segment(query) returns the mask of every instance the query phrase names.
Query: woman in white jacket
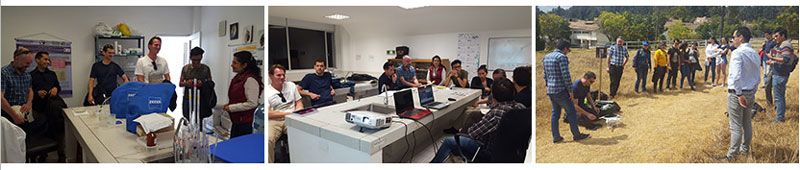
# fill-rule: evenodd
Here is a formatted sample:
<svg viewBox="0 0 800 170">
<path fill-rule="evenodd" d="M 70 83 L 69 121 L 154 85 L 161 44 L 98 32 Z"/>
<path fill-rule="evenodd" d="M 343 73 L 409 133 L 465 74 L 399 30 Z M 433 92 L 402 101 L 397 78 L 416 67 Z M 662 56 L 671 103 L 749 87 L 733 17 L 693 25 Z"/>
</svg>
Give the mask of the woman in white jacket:
<svg viewBox="0 0 800 170">
<path fill-rule="evenodd" d="M 708 79 L 709 71 L 710 71 L 712 75 L 712 80 L 713 82 L 716 78 L 716 60 L 719 56 L 719 54 L 716 50 L 719 46 L 715 37 L 711 37 L 708 41 L 709 41 L 705 49 L 706 58 L 705 65 L 705 78 L 704 80 L 705 84 L 710 84 L 708 83 Z"/>
</svg>

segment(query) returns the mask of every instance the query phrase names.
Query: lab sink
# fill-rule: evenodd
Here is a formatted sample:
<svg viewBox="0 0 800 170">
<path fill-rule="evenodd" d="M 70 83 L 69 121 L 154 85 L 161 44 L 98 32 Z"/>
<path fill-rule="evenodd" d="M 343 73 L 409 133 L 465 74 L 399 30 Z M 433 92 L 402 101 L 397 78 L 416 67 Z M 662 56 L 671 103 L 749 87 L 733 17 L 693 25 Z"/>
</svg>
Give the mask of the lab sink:
<svg viewBox="0 0 800 170">
<path fill-rule="evenodd" d="M 395 112 L 395 108 L 387 106 L 382 104 L 373 103 L 371 104 L 365 105 L 350 109 L 345 111 L 345 112 L 354 111 L 369 111 L 377 113 L 390 114 L 394 114 Z"/>
</svg>

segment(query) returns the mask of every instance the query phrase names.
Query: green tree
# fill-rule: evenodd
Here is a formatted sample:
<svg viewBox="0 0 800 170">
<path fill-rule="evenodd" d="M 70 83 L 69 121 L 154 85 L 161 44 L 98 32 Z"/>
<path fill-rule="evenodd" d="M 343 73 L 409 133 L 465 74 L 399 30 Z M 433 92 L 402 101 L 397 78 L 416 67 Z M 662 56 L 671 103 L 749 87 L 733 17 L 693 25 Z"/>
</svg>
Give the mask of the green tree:
<svg viewBox="0 0 800 170">
<path fill-rule="evenodd" d="M 539 17 L 537 25 L 539 30 L 538 34 L 550 44 L 556 41 L 554 40 L 565 39 L 569 39 L 570 33 L 569 25 L 568 21 L 564 18 L 560 16 L 553 14 L 546 14 Z"/>
<path fill-rule="evenodd" d="M 700 38 L 700 36 L 692 30 L 690 29 L 681 22 L 678 22 L 668 27 L 668 34 L 669 38 L 676 39 L 683 39 Z"/>
<path fill-rule="evenodd" d="M 619 13 L 615 13 L 604 11 L 595 19 L 599 27 L 601 32 L 605 34 L 609 40 L 613 40 L 617 38 L 617 37 L 621 37 L 625 38 L 626 32 L 629 25 L 629 21 L 625 17 L 625 12 L 621 14 Z"/>
<path fill-rule="evenodd" d="M 777 19 L 778 25 L 786 29 L 787 31 L 788 36 L 798 36 L 798 11 L 796 7 L 786 7 L 780 15 L 778 15 L 776 19 Z"/>
</svg>

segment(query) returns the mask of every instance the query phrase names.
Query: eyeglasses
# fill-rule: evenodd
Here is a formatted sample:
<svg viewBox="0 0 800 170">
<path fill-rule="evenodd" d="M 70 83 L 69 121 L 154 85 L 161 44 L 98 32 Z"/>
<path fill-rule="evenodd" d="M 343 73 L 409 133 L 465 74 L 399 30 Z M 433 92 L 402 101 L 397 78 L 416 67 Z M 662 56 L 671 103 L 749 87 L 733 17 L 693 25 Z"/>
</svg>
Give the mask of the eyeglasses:
<svg viewBox="0 0 800 170">
<path fill-rule="evenodd" d="M 281 98 L 281 102 L 285 103 L 286 101 L 286 100 L 283 94 L 281 93 L 280 93 L 277 95 Z"/>
<path fill-rule="evenodd" d="M 157 65 L 155 61 L 152 62 L 153 68 L 154 70 L 158 70 L 158 69 Z"/>
</svg>

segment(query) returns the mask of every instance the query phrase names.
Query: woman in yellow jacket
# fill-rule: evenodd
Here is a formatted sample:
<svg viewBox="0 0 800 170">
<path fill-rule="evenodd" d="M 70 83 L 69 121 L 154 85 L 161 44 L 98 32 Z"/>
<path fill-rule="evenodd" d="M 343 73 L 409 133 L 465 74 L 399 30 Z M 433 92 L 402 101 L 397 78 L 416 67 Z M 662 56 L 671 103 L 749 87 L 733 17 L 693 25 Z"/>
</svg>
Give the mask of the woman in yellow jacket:
<svg viewBox="0 0 800 170">
<path fill-rule="evenodd" d="M 656 93 L 656 86 L 658 86 L 658 91 L 663 93 L 663 89 L 664 77 L 667 70 L 668 64 L 666 52 L 666 45 L 662 43 L 663 44 L 660 44 L 659 48 L 655 53 L 653 61 L 654 61 L 654 73 L 652 78 L 653 84 L 654 82 L 653 88 L 653 92 Z"/>
</svg>

